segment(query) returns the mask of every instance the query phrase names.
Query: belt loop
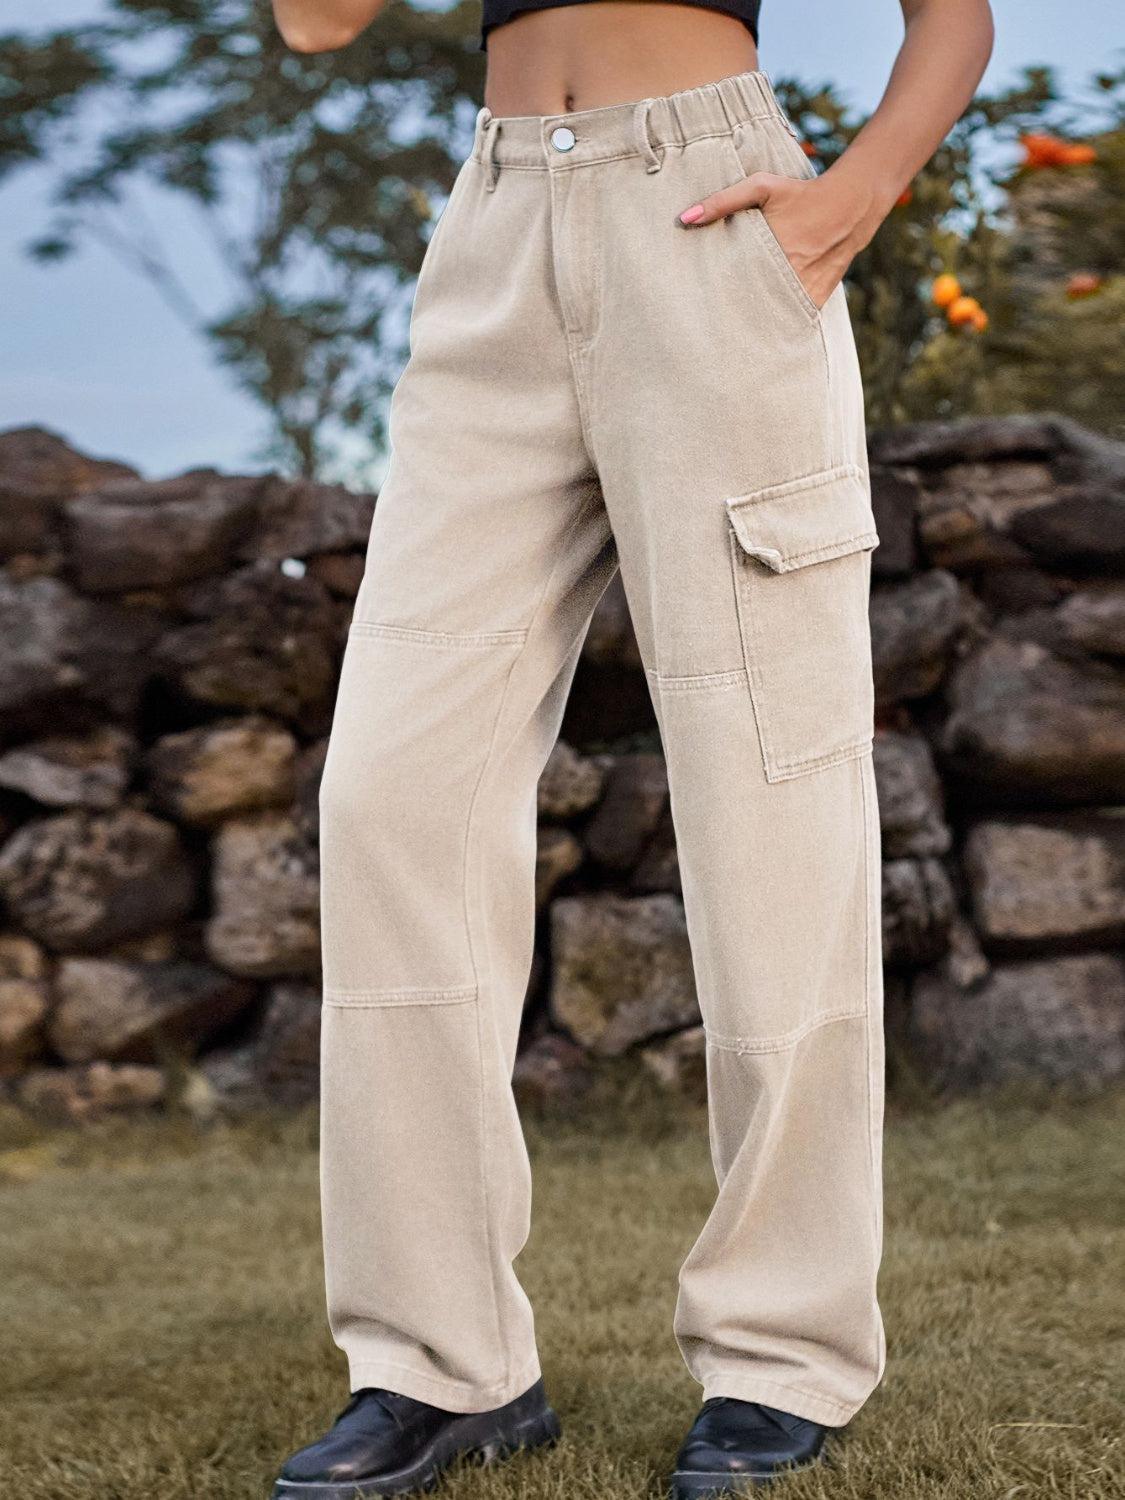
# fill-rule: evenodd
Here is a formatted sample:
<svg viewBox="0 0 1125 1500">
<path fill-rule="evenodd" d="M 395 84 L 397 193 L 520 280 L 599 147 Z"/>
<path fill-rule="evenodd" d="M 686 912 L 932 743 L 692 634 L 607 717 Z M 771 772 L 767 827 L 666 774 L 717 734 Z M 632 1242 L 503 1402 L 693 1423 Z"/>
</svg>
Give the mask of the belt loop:
<svg viewBox="0 0 1125 1500">
<path fill-rule="evenodd" d="M 489 112 L 484 121 L 484 133 L 482 147 L 482 160 L 486 170 L 486 190 L 490 192 L 495 190 L 498 178 L 499 166 L 496 157 L 496 142 L 500 127 L 500 120 Z"/>
<path fill-rule="evenodd" d="M 646 162 L 646 172 L 651 174 L 660 170 L 662 162 L 654 147 L 649 132 L 649 114 L 653 98 L 639 100 L 634 108 L 633 121 L 636 142 Z"/>
<path fill-rule="evenodd" d="M 729 134 L 733 134 L 738 122 L 733 116 L 725 95 L 725 90 L 722 82 L 717 82 L 715 86 L 718 102 L 725 121 L 726 129 Z"/>
</svg>

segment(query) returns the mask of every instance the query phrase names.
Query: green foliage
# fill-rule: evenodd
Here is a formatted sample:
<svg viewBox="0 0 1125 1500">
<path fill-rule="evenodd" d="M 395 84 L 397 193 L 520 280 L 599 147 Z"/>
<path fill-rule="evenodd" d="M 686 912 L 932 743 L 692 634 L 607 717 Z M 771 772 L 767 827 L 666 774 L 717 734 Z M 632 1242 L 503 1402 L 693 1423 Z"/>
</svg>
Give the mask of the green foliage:
<svg viewBox="0 0 1125 1500">
<path fill-rule="evenodd" d="M 289 469 L 311 474 L 341 470 L 344 451 L 374 453 L 382 441 L 386 398 L 405 356 L 409 296 L 433 223 L 466 150 L 483 80 L 476 0 L 461 0 L 447 11 L 419 10 L 398 0 L 349 49 L 311 57 L 289 53 L 275 31 L 267 0 L 107 0 L 106 18 L 72 30 L 0 37 L 0 175 L 33 163 L 52 174 L 54 211 L 31 248 L 43 260 L 60 260 L 88 239 L 108 245 L 153 282 L 271 417 L 274 457 Z M 1092 98 L 1068 113 L 1050 71 L 1039 67 L 1006 92 L 976 99 L 849 272 L 848 285 L 871 423 L 1051 406 L 1108 431 L 1121 431 L 1125 401 L 1119 339 L 1125 212 L 1125 86 L 1119 73 L 1094 80 Z M 824 170 L 862 126 L 827 84 L 815 89 L 784 82 L 778 92 Z M 213 244 L 230 286 L 220 307 L 202 305 L 173 236 L 155 232 L 168 196 L 190 206 Z M 1096 119 L 1098 158 L 1092 167 L 1011 172 L 1012 151 L 1021 132 L 1052 127 L 1086 139 Z M 951 269 L 990 314 L 987 333 L 950 329 L 927 295 L 934 275 Z M 1076 269 L 1106 278 L 1088 303 L 1069 302 L 1062 288 Z"/>
<path fill-rule="evenodd" d="M 380 413 L 401 362 L 408 289 L 421 261 L 434 215 L 468 143 L 484 63 L 473 39 L 476 5 L 465 0 L 446 12 L 422 11 L 393 0 L 378 24 L 341 52 L 312 56 L 293 55 L 280 41 L 266 0 L 110 0 L 107 18 L 71 32 L 0 37 L 0 174 L 37 159 L 51 163 L 56 211 L 32 250 L 43 258 L 60 259 L 89 238 L 105 243 L 154 281 L 176 310 L 211 341 L 220 359 L 271 414 L 279 460 L 307 474 L 329 467 L 342 434 L 357 427 L 371 446 L 381 438 Z M 219 311 L 200 305 L 184 274 L 176 248 L 148 227 L 168 192 L 192 205 L 230 282 L 229 299 Z"/>
</svg>

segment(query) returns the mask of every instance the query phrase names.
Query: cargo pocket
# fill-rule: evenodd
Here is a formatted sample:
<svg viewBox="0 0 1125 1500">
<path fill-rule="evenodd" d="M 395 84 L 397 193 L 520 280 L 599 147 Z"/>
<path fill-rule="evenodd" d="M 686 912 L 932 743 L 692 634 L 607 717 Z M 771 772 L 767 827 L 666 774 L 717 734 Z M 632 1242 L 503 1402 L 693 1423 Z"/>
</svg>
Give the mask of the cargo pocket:
<svg viewBox="0 0 1125 1500">
<path fill-rule="evenodd" d="M 767 781 L 778 782 L 867 752 L 873 736 L 874 697 L 869 619 L 870 553 L 879 543 L 866 474 L 856 465 L 842 465 L 799 479 L 777 484 L 725 501 L 731 525 L 731 555 L 743 653 Z"/>
</svg>

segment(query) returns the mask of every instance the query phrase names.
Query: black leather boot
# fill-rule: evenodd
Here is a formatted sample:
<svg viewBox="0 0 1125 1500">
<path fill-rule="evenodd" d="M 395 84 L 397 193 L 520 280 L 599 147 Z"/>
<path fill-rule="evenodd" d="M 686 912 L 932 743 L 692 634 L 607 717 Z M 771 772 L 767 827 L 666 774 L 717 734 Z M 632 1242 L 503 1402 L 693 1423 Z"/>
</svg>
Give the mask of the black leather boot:
<svg viewBox="0 0 1125 1500">
<path fill-rule="evenodd" d="M 455 1414 L 388 1390 L 367 1388 L 356 1392 L 326 1435 L 296 1453 L 285 1464 L 273 1490 L 273 1500 L 366 1500 L 370 1497 L 398 1495 L 431 1488 L 444 1469 L 462 1454 L 488 1464 L 520 1450 L 554 1442 L 560 1434 L 558 1418 L 546 1400 L 541 1379 L 519 1397 L 502 1407 L 479 1413 Z"/>
<path fill-rule="evenodd" d="M 817 1461 L 828 1430 L 823 1425 L 761 1404 L 719 1396 L 705 1402 L 678 1453 L 671 1485 L 672 1500 L 692 1500 L 705 1495 L 735 1494 L 769 1481 L 788 1469 Z"/>
</svg>

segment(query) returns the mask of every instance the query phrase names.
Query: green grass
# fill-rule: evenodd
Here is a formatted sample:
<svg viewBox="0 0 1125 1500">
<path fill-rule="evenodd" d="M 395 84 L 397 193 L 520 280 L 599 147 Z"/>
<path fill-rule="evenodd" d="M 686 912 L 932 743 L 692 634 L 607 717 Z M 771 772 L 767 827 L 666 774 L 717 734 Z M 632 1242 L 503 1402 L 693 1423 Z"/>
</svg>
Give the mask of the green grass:
<svg viewBox="0 0 1125 1500">
<path fill-rule="evenodd" d="M 322 1428 L 346 1398 L 342 1361 L 324 1332 L 313 1122 L 307 1117 L 200 1129 L 172 1120 L 38 1136 L 8 1120 L 0 1151 L 0 1296 L 5 1355 L 0 1364 L 0 1439 L 4 1495 L 23 1500 L 235 1500 L 265 1496 L 279 1460 Z M 891 1354 L 884 1384 L 832 1450 L 832 1468 L 792 1477 L 774 1489 L 792 1500 L 917 1500 L 1059 1496 L 1082 1500 L 1125 1495 L 1122 1425 L 1125 1236 L 1120 1151 L 1125 1104 L 1120 1096 L 1081 1104 L 955 1104 L 893 1119 L 887 1141 L 887 1245 L 881 1289 Z M 647 1102 L 575 1126 L 531 1125 L 536 1171 L 535 1233 L 520 1265 L 535 1303 L 547 1385 L 567 1429 L 561 1447 L 487 1472 L 464 1468 L 445 1486 L 448 1500 L 654 1500 L 699 1398 L 670 1337 L 676 1269 L 711 1201 L 710 1169 L 700 1113 Z"/>
</svg>

